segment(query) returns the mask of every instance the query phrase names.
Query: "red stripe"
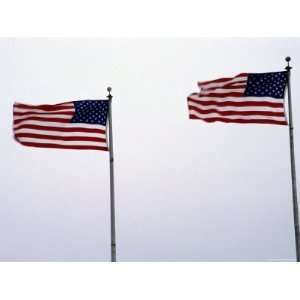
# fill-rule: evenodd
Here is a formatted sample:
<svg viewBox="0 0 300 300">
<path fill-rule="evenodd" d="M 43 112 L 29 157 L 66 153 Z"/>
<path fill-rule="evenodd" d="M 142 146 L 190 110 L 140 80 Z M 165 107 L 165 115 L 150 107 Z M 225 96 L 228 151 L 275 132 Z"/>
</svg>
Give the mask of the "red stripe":
<svg viewBox="0 0 300 300">
<path fill-rule="evenodd" d="M 49 115 L 53 114 L 60 115 L 73 115 L 75 111 L 75 110 L 71 111 L 67 111 L 63 112 L 58 111 L 48 112 L 34 112 L 30 111 L 24 112 L 14 112 L 14 116 L 23 116 L 33 114 Z M 70 109 L 72 109 L 71 107 Z"/>
<path fill-rule="evenodd" d="M 281 121 L 262 119 L 251 120 L 239 119 L 231 119 L 219 117 L 210 118 L 206 118 L 206 119 L 198 117 L 194 115 L 191 114 L 189 115 L 190 119 L 200 119 L 204 121 L 209 123 L 218 121 L 228 123 L 248 123 L 267 124 L 272 124 L 283 125 L 287 125 L 287 122 L 285 121 Z"/>
<path fill-rule="evenodd" d="M 229 77 L 221 78 L 214 80 L 207 81 L 201 82 L 199 82 L 199 85 L 204 85 L 212 83 L 219 83 L 229 81 L 234 79 L 238 77 L 244 77 L 248 75 L 248 73 L 241 73 L 233 77 Z"/>
<path fill-rule="evenodd" d="M 189 97 L 188 96 L 188 101 L 194 102 L 195 103 L 200 104 L 204 106 L 210 105 L 214 105 L 222 107 L 229 106 L 243 107 L 252 106 L 261 106 L 277 108 L 283 108 L 284 106 L 282 102 L 280 103 L 276 103 L 265 101 L 242 101 L 244 102 L 228 101 L 221 102 L 217 101 L 206 101 L 196 100 Z"/>
<path fill-rule="evenodd" d="M 283 117 L 285 116 L 284 112 L 279 112 L 261 111 L 220 111 L 216 109 L 213 109 L 203 110 L 193 106 L 189 106 L 189 107 L 190 110 L 194 110 L 202 114 L 217 113 L 220 115 L 224 116 L 237 115 L 243 115 L 248 116 L 255 115 L 270 116 Z"/>
<path fill-rule="evenodd" d="M 77 101 L 68 101 L 64 102 L 57 103 L 54 105 L 61 105 L 70 104 L 74 104 L 72 103 Z"/>
<path fill-rule="evenodd" d="M 104 134 L 107 132 L 104 130 L 93 128 L 86 128 L 82 127 L 78 128 L 68 128 L 49 126 L 45 126 L 35 125 L 25 124 L 19 126 L 14 129 L 15 130 L 26 128 L 27 129 L 35 129 L 43 131 L 50 131 L 69 132 L 84 132 L 97 133 Z"/>
<path fill-rule="evenodd" d="M 35 117 L 30 117 L 22 119 L 14 120 L 14 124 L 16 124 L 16 125 L 24 121 L 33 121 L 31 120 L 38 121 L 52 122 L 65 123 L 70 123 L 70 118 L 68 119 L 52 118 Z"/>
<path fill-rule="evenodd" d="M 39 143 L 25 142 L 21 142 L 22 145 L 27 146 L 43 148 L 52 148 L 63 149 L 67 149 L 86 150 L 97 150 L 108 151 L 108 147 L 93 146 L 83 145 L 68 145 L 50 144 Z"/>
<path fill-rule="evenodd" d="M 62 104 L 52 105 L 27 105 L 19 103 L 15 103 L 14 106 L 14 107 L 18 108 L 27 109 L 39 109 L 47 111 L 57 110 L 68 109 L 73 108 L 69 105 L 67 106 Z M 70 103 L 72 103 L 71 101 Z"/>
<path fill-rule="evenodd" d="M 219 93 L 215 93 L 211 92 L 213 93 L 202 94 L 200 91 L 200 96 L 211 97 L 216 97 L 220 98 L 229 97 L 240 97 L 244 96 L 244 92 L 235 92 Z"/>
<path fill-rule="evenodd" d="M 92 137 L 74 136 L 61 136 L 45 135 L 41 134 L 23 133 L 16 133 L 15 136 L 17 139 L 23 137 L 33 138 L 42 139 L 58 140 L 67 141 L 87 141 L 102 142 L 106 142 L 106 139 L 104 138 Z"/>
</svg>

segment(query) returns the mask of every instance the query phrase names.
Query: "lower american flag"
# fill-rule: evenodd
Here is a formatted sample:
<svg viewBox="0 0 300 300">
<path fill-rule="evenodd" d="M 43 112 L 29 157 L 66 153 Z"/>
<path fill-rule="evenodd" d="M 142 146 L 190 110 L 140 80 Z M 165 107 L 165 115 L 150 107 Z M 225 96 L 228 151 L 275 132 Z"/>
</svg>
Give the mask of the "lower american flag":
<svg viewBox="0 0 300 300">
<path fill-rule="evenodd" d="M 106 132 L 106 126 L 109 106 L 107 100 L 85 100 L 81 101 L 66 102 L 52 105 L 31 105 L 19 103 L 14 103 L 13 114 L 13 122 L 14 136 L 17 141 L 24 146 L 28 146 L 46 148 L 73 149 L 96 150 L 101 150 L 108 151 Z"/>
<path fill-rule="evenodd" d="M 228 78 L 222 78 L 198 83 L 199 88 L 201 88 L 200 93 L 193 93 L 188 96 L 188 106 L 190 119 L 200 119 L 207 122 L 213 122 L 217 121 L 229 123 L 251 123 L 270 124 L 287 125 L 284 108 L 284 95 L 287 82 L 287 72 L 256 73 L 242 73 L 234 77 Z"/>
</svg>

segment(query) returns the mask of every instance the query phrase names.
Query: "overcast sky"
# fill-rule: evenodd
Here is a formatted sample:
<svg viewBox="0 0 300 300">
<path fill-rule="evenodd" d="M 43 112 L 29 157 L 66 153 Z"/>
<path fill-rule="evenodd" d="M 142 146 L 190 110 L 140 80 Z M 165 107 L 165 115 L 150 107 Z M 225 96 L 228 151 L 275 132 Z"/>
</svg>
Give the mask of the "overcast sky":
<svg viewBox="0 0 300 300">
<path fill-rule="evenodd" d="M 197 120 L 188 120 L 186 96 L 192 92 L 198 92 L 197 81 L 235 75 L 242 72 L 261 72 L 282 71 L 285 66 L 284 58 L 288 55 L 292 57 L 292 88 L 297 169 L 300 177 L 300 121 L 300 87 L 296 84 L 300 76 L 300 39 L 125 39 L 2 39 L 0 41 L 0 95 L 2 106 L 0 113 L 1 140 L 0 239 L 0 261 L 110 261 L 109 161 L 107 152 L 45 149 L 28 148 L 17 144 L 12 137 L 12 108 L 14 101 L 35 104 L 52 104 L 64 101 L 106 98 L 106 86 L 112 86 L 115 163 L 117 259 L 122 261 L 236 261 L 295 260 L 295 252 L 289 148 L 288 126 L 243 124 L 207 123 Z"/>
</svg>

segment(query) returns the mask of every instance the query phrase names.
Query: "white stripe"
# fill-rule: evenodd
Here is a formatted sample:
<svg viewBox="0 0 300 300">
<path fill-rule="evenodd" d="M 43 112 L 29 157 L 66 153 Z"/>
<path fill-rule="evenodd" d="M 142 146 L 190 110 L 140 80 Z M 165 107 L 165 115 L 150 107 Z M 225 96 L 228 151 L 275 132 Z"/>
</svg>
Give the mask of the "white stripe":
<svg viewBox="0 0 300 300">
<path fill-rule="evenodd" d="M 14 120 L 23 120 L 32 117 L 49 118 L 57 118 L 71 120 L 73 116 L 65 114 L 66 115 L 58 114 L 52 114 L 48 115 L 44 114 L 29 114 L 31 115 L 15 116 L 14 115 Z"/>
<path fill-rule="evenodd" d="M 203 90 L 203 88 L 200 92 L 201 95 L 206 95 L 212 93 L 217 93 L 224 94 L 229 93 L 227 94 L 234 92 L 243 93 L 245 90 L 245 88 L 235 89 L 228 89 L 216 88 L 218 89 L 210 90 Z"/>
<path fill-rule="evenodd" d="M 233 96 L 218 98 L 220 97 L 202 97 L 198 95 L 200 94 L 194 95 L 196 94 L 192 94 L 188 97 L 191 99 L 197 100 L 200 101 L 208 101 L 225 102 L 229 101 L 236 102 L 243 102 L 247 101 L 260 102 L 264 101 L 262 102 L 280 103 L 284 103 L 284 99 L 278 99 L 270 97 L 231 97 Z"/>
<path fill-rule="evenodd" d="M 206 110 L 211 109 L 216 109 L 220 111 L 258 111 L 277 112 L 284 112 L 284 108 L 277 108 L 262 106 L 238 106 L 240 107 L 234 106 L 225 106 L 223 107 L 215 105 L 203 105 L 190 101 L 188 101 L 188 104 L 193 107 Z"/>
<path fill-rule="evenodd" d="M 61 123 L 55 122 L 37 121 L 25 120 L 14 126 L 14 129 L 17 129 L 19 126 L 24 125 L 35 125 L 52 127 L 71 128 L 88 128 L 95 129 L 106 130 L 106 126 L 100 125 L 101 124 L 96 124 L 76 123 Z"/>
<path fill-rule="evenodd" d="M 198 86 L 205 89 L 212 88 L 216 88 L 239 81 L 244 81 L 246 84 L 248 76 L 240 76 L 232 79 L 229 78 L 228 80 L 221 82 L 214 82 L 205 84 L 205 83 L 198 82 Z"/>
<path fill-rule="evenodd" d="M 241 115 L 227 116 L 223 116 L 217 113 L 203 114 L 196 112 L 198 111 L 193 110 L 189 110 L 189 113 L 203 119 L 214 118 L 218 118 L 220 117 L 234 120 L 235 119 L 254 120 L 261 119 L 279 121 L 286 121 L 285 117 L 279 117 L 267 116 L 255 115 L 247 116 Z"/>
<path fill-rule="evenodd" d="M 68 141 L 50 140 L 44 139 L 28 138 L 22 137 L 17 139 L 21 142 L 40 143 L 56 144 L 61 145 L 71 145 L 69 146 L 75 145 L 86 146 L 90 146 L 107 147 L 107 143 L 103 142 L 84 141 Z"/>
<path fill-rule="evenodd" d="M 47 113 L 52 114 L 50 113 L 65 112 L 70 112 L 74 113 L 75 111 L 74 107 L 72 106 L 69 107 L 69 108 L 57 110 L 53 110 L 49 111 L 50 110 L 33 109 L 26 109 L 14 107 L 14 112 L 24 113 L 28 112 L 29 113 Z"/>
<path fill-rule="evenodd" d="M 233 83 L 230 85 L 235 86 L 241 86 L 246 87 L 246 85 L 247 81 L 244 81 L 242 82 Z"/>
<path fill-rule="evenodd" d="M 85 137 L 95 137 L 102 138 L 106 139 L 106 134 L 95 133 L 83 132 L 69 132 L 53 131 L 43 130 L 33 129 L 21 128 L 23 129 L 19 129 L 15 130 L 15 134 L 22 133 L 41 134 L 53 136 L 62 136 L 66 137 L 70 136 L 70 137 L 74 136 Z"/>
</svg>

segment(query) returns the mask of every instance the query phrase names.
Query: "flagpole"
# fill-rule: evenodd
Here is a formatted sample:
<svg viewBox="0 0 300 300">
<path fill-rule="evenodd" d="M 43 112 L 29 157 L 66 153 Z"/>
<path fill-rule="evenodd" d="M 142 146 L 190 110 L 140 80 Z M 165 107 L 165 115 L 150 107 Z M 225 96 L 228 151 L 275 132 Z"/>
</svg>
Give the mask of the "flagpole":
<svg viewBox="0 0 300 300">
<path fill-rule="evenodd" d="M 115 203 L 114 182 L 114 163 L 113 142 L 112 121 L 112 97 L 111 92 L 112 88 L 108 86 L 107 90 L 109 94 L 108 93 L 109 109 L 108 113 L 109 125 L 109 149 L 110 171 L 110 206 L 111 228 L 111 262 L 116 262 L 116 240 L 115 219 Z"/>
<path fill-rule="evenodd" d="M 287 80 L 288 96 L 289 118 L 289 125 L 290 147 L 291 169 L 292 186 L 293 198 L 293 210 L 294 218 L 295 236 L 296 250 L 296 254 L 297 262 L 300 262 L 300 245 L 299 222 L 299 215 L 298 210 L 297 191 L 296 173 L 295 160 L 294 147 L 293 122 L 292 109 L 291 90 L 291 83 L 290 85 L 291 71 L 292 67 L 289 64 L 289 63 L 291 59 L 290 57 L 286 57 L 287 66 L 286 67 L 287 73 L 288 75 Z"/>
</svg>

